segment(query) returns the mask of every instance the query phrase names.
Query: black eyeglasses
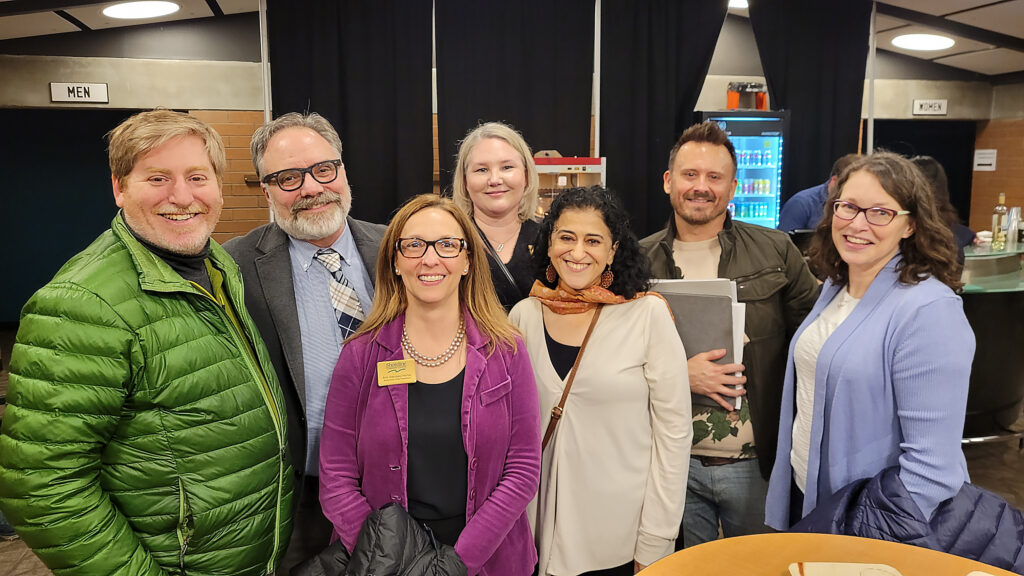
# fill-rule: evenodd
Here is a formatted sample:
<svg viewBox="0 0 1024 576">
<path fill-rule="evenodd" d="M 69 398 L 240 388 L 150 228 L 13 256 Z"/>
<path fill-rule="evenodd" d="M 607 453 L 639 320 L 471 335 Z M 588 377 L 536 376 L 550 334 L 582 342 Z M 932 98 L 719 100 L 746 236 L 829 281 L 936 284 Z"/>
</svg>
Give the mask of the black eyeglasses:
<svg viewBox="0 0 1024 576">
<path fill-rule="evenodd" d="M 419 258 L 424 256 L 428 247 L 433 246 L 436 254 L 442 258 L 456 258 L 466 247 L 466 242 L 463 238 L 445 237 L 430 241 L 414 237 L 412 238 L 399 238 L 396 243 L 396 248 L 404 257 L 411 258 Z"/>
<path fill-rule="evenodd" d="M 905 210 L 893 210 L 888 208 L 880 207 L 861 208 L 854 204 L 846 201 L 836 200 L 833 206 L 835 216 L 843 220 L 851 221 L 855 219 L 857 215 L 863 212 L 868 223 L 877 226 L 884 226 L 889 224 L 894 220 L 896 216 L 909 214 L 912 212 Z"/>
<path fill-rule="evenodd" d="M 335 159 L 317 163 L 304 169 L 296 168 L 284 169 L 264 176 L 260 181 L 265 184 L 269 184 L 275 181 L 278 187 L 284 191 L 293 191 L 302 187 L 305 178 L 305 174 L 309 174 L 317 183 L 326 184 L 334 181 L 337 177 L 342 163 L 340 159 Z"/>
</svg>

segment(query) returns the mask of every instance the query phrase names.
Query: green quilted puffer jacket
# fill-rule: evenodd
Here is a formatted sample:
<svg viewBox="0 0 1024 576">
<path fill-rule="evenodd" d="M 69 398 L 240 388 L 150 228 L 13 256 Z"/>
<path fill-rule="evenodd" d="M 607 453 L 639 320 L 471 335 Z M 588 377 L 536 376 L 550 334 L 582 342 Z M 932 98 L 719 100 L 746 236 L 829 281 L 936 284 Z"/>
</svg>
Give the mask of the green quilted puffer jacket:
<svg viewBox="0 0 1024 576">
<path fill-rule="evenodd" d="M 0 437 L 0 506 L 23 539 L 56 575 L 272 575 L 287 545 L 291 530 L 292 472 L 285 454 L 284 402 L 267 351 L 243 304 L 243 285 L 238 268 L 223 249 L 211 240 L 209 258 L 213 295 L 187 281 L 133 238 L 119 213 L 107 232 L 67 263 L 24 307 L 12 356 L 8 403 Z"/>
</svg>

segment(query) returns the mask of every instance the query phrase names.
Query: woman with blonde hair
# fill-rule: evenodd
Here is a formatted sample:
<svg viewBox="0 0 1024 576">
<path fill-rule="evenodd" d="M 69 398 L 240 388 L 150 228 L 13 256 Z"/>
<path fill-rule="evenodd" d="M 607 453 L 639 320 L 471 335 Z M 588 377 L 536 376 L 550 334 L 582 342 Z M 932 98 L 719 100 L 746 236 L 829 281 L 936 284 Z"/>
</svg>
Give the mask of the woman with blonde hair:
<svg viewBox="0 0 1024 576">
<path fill-rule="evenodd" d="M 391 502 L 397 503 L 430 529 L 440 542 L 452 546 L 471 574 L 527 576 L 533 569 L 537 557 L 525 511 L 538 488 L 540 463 L 539 413 L 536 388 L 524 344 L 495 297 L 481 240 L 468 217 L 449 199 L 427 194 L 411 198 L 394 216 L 384 236 L 377 262 L 377 282 L 373 306 L 368 318 L 344 346 L 328 394 L 320 456 L 320 497 L 325 515 L 333 523 L 335 534 L 351 552 L 367 514 Z"/>
<path fill-rule="evenodd" d="M 455 168 L 453 187 L 453 199 L 473 220 L 483 239 L 494 285 L 502 305 L 508 310 L 517 302 L 527 296 L 533 282 L 530 255 L 539 231 L 539 224 L 531 219 L 537 209 L 539 178 L 530 148 L 519 133 L 509 126 L 496 122 L 487 122 L 471 130 L 461 142 Z"/>
</svg>

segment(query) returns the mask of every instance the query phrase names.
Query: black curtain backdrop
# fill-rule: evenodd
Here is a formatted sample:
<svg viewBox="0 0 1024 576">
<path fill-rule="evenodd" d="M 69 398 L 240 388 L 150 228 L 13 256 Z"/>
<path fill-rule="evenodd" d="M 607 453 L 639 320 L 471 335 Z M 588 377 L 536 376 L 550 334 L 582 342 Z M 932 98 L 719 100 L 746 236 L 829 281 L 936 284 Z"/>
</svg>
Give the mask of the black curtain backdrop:
<svg viewBox="0 0 1024 576">
<path fill-rule="evenodd" d="M 663 174 L 667 168 L 668 154 L 681 132 L 698 119 L 694 111 L 727 11 L 727 0 L 602 0 L 600 153 L 607 158 L 608 186 L 618 192 L 631 216 L 634 231 L 640 238 L 664 226 L 671 214 L 671 205 L 663 190 Z"/>
<path fill-rule="evenodd" d="M 441 190 L 449 192 L 459 142 L 471 128 L 484 121 L 501 121 L 512 125 L 523 135 L 532 150 L 556 149 L 564 156 L 589 156 L 592 95 L 594 0 L 519 0 L 512 2 L 469 0 L 436 0 L 435 7 L 439 163 Z"/>
<path fill-rule="evenodd" d="M 432 191 L 431 46 L 431 0 L 379 0 L 364 2 L 357 0 L 268 0 L 267 16 L 273 111 L 275 117 L 287 112 L 316 111 L 331 121 L 341 136 L 348 178 L 353 190 L 353 216 L 374 222 L 386 223 L 400 203 L 411 196 Z"/>
<path fill-rule="evenodd" d="M 759 0 L 750 3 L 749 14 L 770 94 L 770 103 L 773 109 L 790 110 L 790 134 L 784 159 L 783 202 L 798 191 L 825 181 L 835 160 L 844 154 L 856 152 L 868 49 L 871 7 L 871 0 L 845 0 L 841 2 L 823 2 L 819 0 Z"/>
<path fill-rule="evenodd" d="M 958 211 L 965 225 L 969 218 L 973 171 L 973 157 L 978 123 L 973 121 L 928 120 L 875 120 L 874 133 L 874 147 L 876 151 L 882 149 L 908 156 L 925 155 L 934 157 L 943 167 L 947 175 L 951 202 Z"/>
</svg>

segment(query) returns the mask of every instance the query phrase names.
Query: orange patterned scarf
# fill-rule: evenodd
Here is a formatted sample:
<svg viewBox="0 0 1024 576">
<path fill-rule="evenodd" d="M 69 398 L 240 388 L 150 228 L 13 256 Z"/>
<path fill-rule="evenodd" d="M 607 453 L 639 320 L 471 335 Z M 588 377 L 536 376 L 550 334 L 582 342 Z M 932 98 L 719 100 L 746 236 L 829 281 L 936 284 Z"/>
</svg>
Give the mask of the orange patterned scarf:
<svg viewBox="0 0 1024 576">
<path fill-rule="evenodd" d="M 556 314 L 573 314 L 582 313 L 594 308 L 599 304 L 616 304 L 628 302 L 623 296 L 614 293 L 596 284 L 578 291 L 564 285 L 560 282 L 555 289 L 548 288 L 537 279 L 531 288 L 530 296 L 534 297 Z M 638 292 L 631 301 L 649 294 L 657 294 L 652 292 Z"/>
</svg>

